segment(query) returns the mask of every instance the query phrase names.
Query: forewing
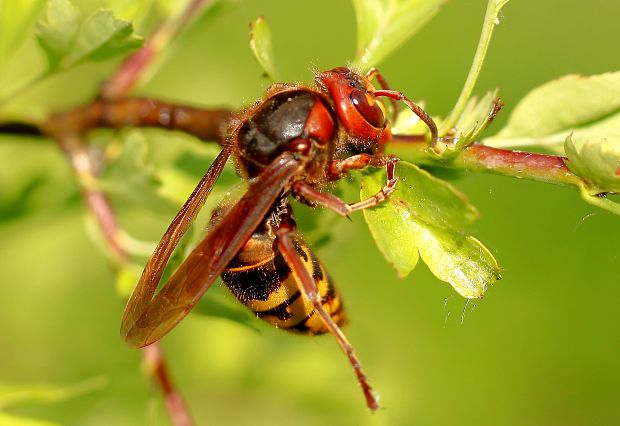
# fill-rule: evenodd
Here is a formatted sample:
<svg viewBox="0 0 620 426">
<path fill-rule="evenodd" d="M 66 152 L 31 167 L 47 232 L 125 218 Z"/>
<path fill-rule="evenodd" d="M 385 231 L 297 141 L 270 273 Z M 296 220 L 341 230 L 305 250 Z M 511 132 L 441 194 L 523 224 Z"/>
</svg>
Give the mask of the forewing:
<svg viewBox="0 0 620 426">
<path fill-rule="evenodd" d="M 289 153 L 283 153 L 267 167 L 251 185 L 246 193 L 218 224 L 214 227 L 192 252 L 153 299 L 148 301 L 145 307 L 123 325 L 123 335 L 129 344 L 137 346 L 145 346 L 158 340 L 175 326 L 182 318 L 186 316 L 227 265 L 240 250 L 263 219 L 265 215 L 281 193 L 289 187 L 294 177 L 302 171 L 303 165 Z"/>
<path fill-rule="evenodd" d="M 128 332 L 133 326 L 137 318 L 143 315 L 152 299 L 169 259 L 177 245 L 192 223 L 205 202 L 217 179 L 223 169 L 230 154 L 230 147 L 225 147 L 216 158 L 171 223 L 156 247 L 127 303 L 123 316 L 121 330 L 122 335 L 126 336 Z"/>
</svg>

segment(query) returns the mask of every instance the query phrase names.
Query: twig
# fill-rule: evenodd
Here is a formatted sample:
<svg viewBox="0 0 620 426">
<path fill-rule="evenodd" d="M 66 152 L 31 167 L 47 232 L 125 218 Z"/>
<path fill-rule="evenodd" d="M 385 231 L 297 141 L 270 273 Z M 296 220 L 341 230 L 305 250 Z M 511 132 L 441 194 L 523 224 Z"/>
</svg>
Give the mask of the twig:
<svg viewBox="0 0 620 426">
<path fill-rule="evenodd" d="M 58 144 L 64 152 L 68 159 L 75 173 L 79 183 L 81 195 L 88 209 L 94 216 L 108 246 L 117 262 L 121 264 L 126 264 L 129 260 L 129 256 L 118 240 L 118 225 L 115 214 L 109 201 L 104 193 L 95 188 L 95 184 L 97 174 L 94 164 L 83 139 L 74 135 L 70 135 L 56 140 Z"/>
<path fill-rule="evenodd" d="M 167 409 L 173 425 L 178 426 L 190 426 L 193 424 L 181 395 L 176 391 L 167 368 L 161 345 L 157 342 L 142 349 L 143 359 L 145 367 L 149 373 L 157 382 L 164 397 Z"/>
<path fill-rule="evenodd" d="M 71 113 L 53 116 L 42 125 L 46 133 L 55 136 L 57 141 L 66 141 L 60 144 L 69 157 L 83 188 L 82 194 L 88 207 L 95 216 L 112 252 L 121 263 L 126 263 L 130 257 L 118 240 L 119 229 L 112 207 L 104 194 L 89 184 L 97 179 L 91 156 L 77 138 L 67 144 L 66 135 L 77 135 L 81 136 L 94 127 L 112 127 L 116 128 L 135 124 L 139 122 L 149 126 L 177 129 L 196 135 L 200 138 L 219 139 L 223 128 L 222 123 L 228 118 L 228 111 L 203 114 L 196 109 L 149 101 L 141 98 L 122 102 L 115 102 L 96 101 L 84 108 L 75 110 Z M 128 58 L 104 87 L 102 91 L 102 99 L 114 99 L 124 97 L 144 76 L 147 68 L 153 60 L 167 45 L 208 2 L 207 0 L 193 0 L 178 18 L 165 20 L 151 35 L 143 48 Z M 145 367 L 162 392 L 172 424 L 176 426 L 190 426 L 192 422 L 187 408 L 180 394 L 176 391 L 166 366 L 162 349 L 159 342 L 141 350 Z"/>
<path fill-rule="evenodd" d="M 124 127 L 156 127 L 181 131 L 207 141 L 217 140 L 221 143 L 231 111 L 227 109 L 205 109 L 171 103 L 145 98 L 127 98 L 118 100 L 97 100 L 85 106 L 52 115 L 40 125 L 40 131 L 56 139 L 69 133 L 83 134 L 92 129 L 104 127 L 118 129 Z M 19 128 L 19 123 L 7 123 L 7 130 Z M 22 125 L 21 130 L 27 130 L 28 126 Z M 29 126 L 36 131 L 36 126 Z M 4 127 L 0 125 L 0 133 Z"/>
<path fill-rule="evenodd" d="M 79 134 L 97 127 L 106 127 L 119 128 L 125 126 L 141 127 L 146 126 L 153 126 L 183 131 L 204 140 L 216 140 L 223 144 L 223 131 L 232 111 L 224 109 L 203 109 L 172 104 L 149 99 L 131 98 L 126 100 L 112 101 L 99 101 L 87 106 L 52 116 L 40 127 L 18 123 L 9 123 L 0 126 L 0 133 L 14 133 L 39 135 L 43 132 L 56 140 L 69 129 Z M 455 158 L 448 161 L 440 161 L 428 154 L 428 144 L 422 135 L 394 135 L 389 144 L 391 148 L 404 148 L 403 158 L 418 164 L 490 173 L 580 188 L 584 185 L 584 181 L 569 170 L 565 165 L 566 157 L 518 151 L 506 150 L 477 144 L 473 144 L 466 148 Z"/>
<path fill-rule="evenodd" d="M 445 162 L 436 159 L 428 154 L 428 143 L 415 137 L 394 135 L 390 147 L 403 149 L 403 159 L 422 165 L 436 166 L 444 168 L 459 169 L 496 174 L 566 186 L 571 186 L 579 189 L 584 185 L 584 181 L 569 170 L 565 163 L 567 157 L 527 152 L 500 149 L 478 144 L 473 144 L 463 150 L 455 159 Z"/>
<path fill-rule="evenodd" d="M 581 187 L 583 180 L 569 170 L 565 163 L 566 157 L 544 154 L 500 149 L 482 145 L 473 145 L 465 149 L 462 158 L 463 167 L 468 170 L 486 172 L 519 178 L 568 186 Z"/>
<path fill-rule="evenodd" d="M 96 189 L 97 169 L 93 160 L 82 137 L 75 133 L 67 133 L 61 136 L 57 135 L 55 139 L 67 156 L 80 184 L 82 197 L 88 209 L 95 218 L 110 251 L 118 263 L 122 265 L 128 263 L 130 256 L 119 240 L 119 228 L 113 208 L 104 193 Z M 165 364 L 163 351 L 158 342 L 141 350 L 142 358 L 147 370 L 163 394 L 166 406 L 173 425 L 178 426 L 188 426 L 192 424 L 188 411 L 180 395 L 175 389 L 171 378 Z"/>
<path fill-rule="evenodd" d="M 139 83 L 147 73 L 148 67 L 152 64 L 155 57 L 163 51 L 174 37 L 187 26 L 187 24 L 210 2 L 207 0 L 193 0 L 182 13 L 178 17 L 164 21 L 160 26 L 156 28 L 140 49 L 129 57 L 119 68 L 113 76 L 104 86 L 102 90 L 102 97 L 109 99 L 116 99 L 127 95 L 135 85 Z"/>
<path fill-rule="evenodd" d="M 481 70 L 491 39 L 494 28 L 499 24 L 499 13 L 502 8 L 509 0 L 488 0 L 484 21 L 478 45 L 467 77 L 461 92 L 452 110 L 446 119 L 441 123 L 439 131 L 440 136 L 443 136 L 452 129 L 463 112 L 472 93 Z"/>
</svg>

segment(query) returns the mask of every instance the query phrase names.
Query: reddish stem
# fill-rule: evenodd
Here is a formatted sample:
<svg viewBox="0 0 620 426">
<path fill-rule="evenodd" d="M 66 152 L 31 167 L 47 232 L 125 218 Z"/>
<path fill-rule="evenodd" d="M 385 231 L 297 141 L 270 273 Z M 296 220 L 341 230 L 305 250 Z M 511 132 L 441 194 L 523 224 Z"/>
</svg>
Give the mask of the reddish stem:
<svg viewBox="0 0 620 426">
<path fill-rule="evenodd" d="M 181 395 L 176 391 L 165 362 L 163 351 L 159 342 L 158 342 L 142 348 L 143 360 L 145 366 L 151 376 L 155 378 L 164 397 L 166 406 L 171 419 L 172 424 L 176 426 L 190 426 L 193 424 Z"/>
<path fill-rule="evenodd" d="M 143 71 L 152 60 L 156 54 L 152 41 L 147 41 L 144 46 L 128 58 L 109 81 L 105 83 L 102 89 L 102 97 L 109 99 L 119 98 L 130 91 L 136 84 Z"/>
<path fill-rule="evenodd" d="M 462 160 L 464 167 L 469 170 L 481 171 L 544 182 L 573 186 L 579 186 L 582 180 L 571 172 L 565 163 L 567 157 L 527 152 L 500 149 L 482 145 L 472 145 L 463 151 Z"/>
<path fill-rule="evenodd" d="M 82 196 L 86 203 L 88 208 L 93 212 L 96 219 L 110 248 L 118 259 L 122 262 L 126 262 L 130 259 L 127 254 L 118 241 L 117 235 L 118 225 L 115 216 L 108 199 L 101 191 L 95 190 L 91 190 L 81 189 Z"/>
<path fill-rule="evenodd" d="M 75 120 L 77 114 L 68 117 L 67 123 L 78 123 L 80 135 L 92 128 L 103 125 L 117 128 L 142 122 L 144 125 L 182 130 L 203 139 L 215 139 L 223 142 L 223 123 L 227 122 L 229 111 L 206 112 L 188 107 L 180 107 L 168 104 L 136 99 L 113 105 L 104 101 L 95 103 L 83 109 L 84 113 L 81 120 Z M 208 0 L 193 0 L 186 8 L 180 17 L 163 22 L 152 34 L 140 50 L 128 58 L 102 90 L 102 99 L 112 99 L 125 97 L 144 75 L 146 70 L 153 60 L 208 2 Z M 172 424 L 176 426 L 191 426 L 192 422 L 187 408 L 180 394 L 176 391 L 164 360 L 163 352 L 159 343 L 155 343 L 141 350 L 146 367 L 162 392 Z"/>
<path fill-rule="evenodd" d="M 170 41 L 208 4 L 208 0 L 193 0 L 187 7 L 180 16 L 175 19 L 165 21 L 157 27 L 145 42 L 142 48 L 133 54 L 123 63 L 112 77 L 104 86 L 102 90 L 102 98 L 115 99 L 126 96 L 135 86 L 145 74 L 148 67 L 159 53 L 166 48 Z"/>
<path fill-rule="evenodd" d="M 203 140 L 217 140 L 221 143 L 231 111 L 227 109 L 205 109 L 159 101 L 154 99 L 144 98 L 127 98 L 116 100 L 98 100 L 82 107 L 51 115 L 40 127 L 44 133 L 55 139 L 61 138 L 68 134 L 83 134 L 92 129 L 102 127 L 117 128 L 128 127 L 156 127 L 181 131 L 195 136 Z M 10 123 L 6 129 L 16 128 L 19 123 Z"/>
<path fill-rule="evenodd" d="M 94 183 L 98 173 L 86 144 L 80 136 L 70 133 L 62 136 L 58 135 L 56 140 L 69 159 L 73 169 L 76 174 L 81 185 L 81 193 L 87 208 L 95 217 L 98 225 L 111 252 L 120 264 L 126 264 L 130 258 L 129 254 L 118 240 L 119 228 L 113 208 L 105 194 L 94 187 Z M 179 393 L 175 391 L 172 380 L 164 362 L 164 355 L 160 345 L 156 343 L 141 350 L 144 362 L 151 376 L 162 392 L 171 421 L 174 426 L 191 426 L 192 423 L 187 409 Z"/>
<path fill-rule="evenodd" d="M 474 144 L 464 149 L 457 157 L 450 161 L 444 161 L 436 159 L 428 153 L 428 143 L 414 135 L 410 136 L 394 135 L 389 147 L 403 149 L 403 158 L 422 165 L 429 165 L 447 168 L 460 169 L 496 174 L 580 188 L 584 183 L 582 179 L 571 172 L 566 165 L 566 157 L 544 154 L 500 149 L 478 144 Z"/>
<path fill-rule="evenodd" d="M 108 246 L 114 256 L 118 262 L 125 263 L 129 260 L 129 256 L 118 240 L 118 232 L 119 228 L 114 211 L 109 201 L 103 192 L 94 188 L 93 181 L 94 183 L 97 175 L 92 159 L 86 148 L 86 145 L 80 137 L 76 136 L 68 136 L 57 139 L 58 144 L 65 153 L 80 183 L 81 189 L 81 194 L 87 208 L 94 216 Z"/>
</svg>

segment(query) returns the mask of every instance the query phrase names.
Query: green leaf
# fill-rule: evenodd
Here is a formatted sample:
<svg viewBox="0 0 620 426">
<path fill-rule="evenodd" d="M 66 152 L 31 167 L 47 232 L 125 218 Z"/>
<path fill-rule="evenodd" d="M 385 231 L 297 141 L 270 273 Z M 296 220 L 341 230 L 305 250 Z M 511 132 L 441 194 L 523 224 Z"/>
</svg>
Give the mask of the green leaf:
<svg viewBox="0 0 620 426">
<path fill-rule="evenodd" d="M 79 10 L 68 0 L 49 0 L 46 16 L 38 22 L 38 39 L 47 56 L 49 65 L 48 74 L 60 70 L 64 70 L 83 62 L 90 61 L 100 61 L 123 55 L 139 47 L 143 40 L 134 34 L 132 23 L 116 18 L 111 10 L 99 9 L 81 24 Z"/>
<path fill-rule="evenodd" d="M 592 196 L 604 192 L 620 193 L 620 139 L 608 139 L 579 142 L 575 141 L 572 136 L 567 136 L 565 143 L 565 149 L 568 159 L 566 165 L 572 172 L 581 177 L 588 183 L 588 189 Z"/>
<path fill-rule="evenodd" d="M 393 193 L 390 200 L 373 209 L 364 209 L 364 216 L 373 237 L 379 249 L 388 262 L 393 266 L 400 278 L 406 277 L 416 266 L 419 258 L 418 247 L 415 240 L 415 227 L 406 205 L 399 203 L 392 199 L 397 193 Z M 362 179 L 361 200 L 371 196 L 381 187 L 381 178 L 385 175 L 380 175 L 379 180 L 374 176 L 366 176 Z"/>
<path fill-rule="evenodd" d="M 37 22 L 37 37 L 40 44 L 47 56 L 50 71 L 57 69 L 64 58 L 72 48 L 79 29 L 79 10 L 68 0 L 48 0 L 47 9 L 45 15 Z"/>
<path fill-rule="evenodd" d="M 465 135 L 480 127 L 484 123 L 488 120 L 490 110 L 491 112 L 497 98 L 497 90 L 486 92 L 483 97 L 479 99 L 475 96 L 469 99 L 460 117 L 454 126 L 461 135 Z"/>
<path fill-rule="evenodd" d="M 476 97 L 470 99 L 464 111 L 456 125 L 456 129 L 462 131 L 455 136 L 454 143 L 445 145 L 445 151 L 441 157 L 447 158 L 458 155 L 464 149 L 479 139 L 482 134 L 495 118 L 502 108 L 504 104 L 497 96 L 497 91 L 489 92 L 478 102 Z M 462 130 L 466 130 L 464 134 Z"/>
<path fill-rule="evenodd" d="M 263 17 L 259 17 L 254 21 L 250 23 L 250 47 L 257 61 L 272 81 L 277 81 L 277 76 L 274 64 L 274 58 L 271 34 L 270 29 L 266 21 Z"/>
<path fill-rule="evenodd" d="M 138 205 L 148 209 L 153 209 L 157 211 L 168 211 L 173 212 L 178 208 L 172 201 L 159 194 L 161 179 L 149 160 L 149 146 L 142 132 L 138 130 L 127 132 L 120 154 L 106 169 L 104 174 L 98 181 L 99 188 L 104 190 L 107 194 L 125 201 L 133 205 Z"/>
<path fill-rule="evenodd" d="M 42 420 L 28 418 L 15 416 L 2 412 L 0 412 L 0 424 L 4 426 L 60 426 L 60 424 L 46 421 Z"/>
<path fill-rule="evenodd" d="M 448 138 L 440 138 L 428 152 L 432 156 L 442 160 L 454 158 L 466 148 L 479 139 L 480 136 L 491 123 L 504 105 L 497 96 L 497 90 L 488 92 L 480 99 L 473 97 L 469 99 L 464 108 L 462 113 L 454 126 L 456 132 Z"/>
<path fill-rule="evenodd" d="M 44 0 L 4 0 L 0 2 L 0 67 L 6 63 L 25 40 L 29 34 L 29 30 L 37 18 L 44 3 Z"/>
<path fill-rule="evenodd" d="M 142 43 L 142 38 L 133 34 L 133 28 L 131 22 L 115 18 L 111 10 L 99 9 L 83 23 L 82 28 L 76 40 L 74 49 L 67 60 L 71 65 L 87 61 L 97 61 L 106 60 L 117 56 L 121 56 L 140 47 Z"/>
<path fill-rule="evenodd" d="M 26 405 L 41 404 L 54 404 L 69 399 L 77 397 L 101 389 L 107 385 L 107 380 L 103 377 L 95 377 L 93 378 L 69 385 L 60 386 L 56 385 L 12 385 L 0 383 L 0 410 L 10 407 Z"/>
<path fill-rule="evenodd" d="M 187 199 L 195 187 L 200 178 L 181 169 L 174 164 L 169 166 L 165 166 L 158 169 L 158 174 L 161 178 L 162 184 L 158 190 L 158 194 L 163 197 L 182 205 Z M 217 192 L 217 187 L 213 189 Z M 212 194 L 209 198 L 213 197 Z"/>
<path fill-rule="evenodd" d="M 587 140 L 620 139 L 620 71 L 591 76 L 568 75 L 535 88 L 518 103 L 510 117 L 506 126 L 495 136 L 484 139 L 484 143 L 497 147 L 532 146 L 543 146 L 561 151 L 566 137 L 572 133 L 572 139 L 581 143 Z"/>
<path fill-rule="evenodd" d="M 364 214 L 372 234 L 380 250 L 401 277 L 407 276 L 416 265 L 419 256 L 439 279 L 450 283 L 458 293 L 467 298 L 481 298 L 488 286 L 499 278 L 499 268 L 494 258 L 480 242 L 465 233 L 465 228 L 477 218 L 477 211 L 460 192 L 446 182 L 436 178 L 412 164 L 401 162 L 397 166 L 397 174 L 400 179 L 396 190 L 386 202 L 373 209 L 364 209 Z M 362 200 L 371 196 L 382 187 L 385 181 L 385 174 L 381 171 L 364 174 L 361 194 Z"/>
<path fill-rule="evenodd" d="M 414 34 L 437 13 L 444 0 L 353 0 L 357 22 L 357 51 L 353 62 L 354 66 L 364 69 L 368 69 L 376 65 Z"/>
<path fill-rule="evenodd" d="M 412 164 L 405 162 L 399 162 L 396 167 L 396 171 L 399 181 L 394 201 L 404 203 L 409 213 L 421 221 L 455 231 L 461 231 L 476 220 L 479 214 L 476 208 L 470 204 L 465 195 L 448 183 L 431 175 L 426 171 Z"/>
<path fill-rule="evenodd" d="M 435 276 L 441 280 L 450 283 L 461 296 L 468 298 L 482 298 L 488 287 L 500 278 L 500 269 L 496 261 L 490 252 L 480 241 L 469 235 L 460 235 L 431 226 L 424 226 L 414 223 L 415 230 L 414 234 L 419 247 L 421 257 Z"/>
</svg>

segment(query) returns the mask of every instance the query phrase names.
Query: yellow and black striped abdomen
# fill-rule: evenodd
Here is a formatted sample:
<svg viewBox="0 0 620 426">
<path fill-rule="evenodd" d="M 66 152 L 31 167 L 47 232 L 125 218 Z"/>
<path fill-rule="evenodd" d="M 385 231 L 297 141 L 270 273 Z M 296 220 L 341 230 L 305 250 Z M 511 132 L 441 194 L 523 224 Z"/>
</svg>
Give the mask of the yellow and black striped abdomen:
<svg viewBox="0 0 620 426">
<path fill-rule="evenodd" d="M 329 332 L 315 311 L 313 305 L 301 292 L 294 276 L 279 252 L 274 252 L 272 239 L 265 234 L 255 233 L 223 273 L 221 278 L 238 300 L 250 308 L 260 318 L 277 327 L 293 332 L 311 335 Z M 316 283 L 322 298 L 322 306 L 339 326 L 346 321 L 340 298 L 329 276 L 319 261 L 309 248 L 298 238 L 294 242 L 298 254 Z"/>
</svg>

